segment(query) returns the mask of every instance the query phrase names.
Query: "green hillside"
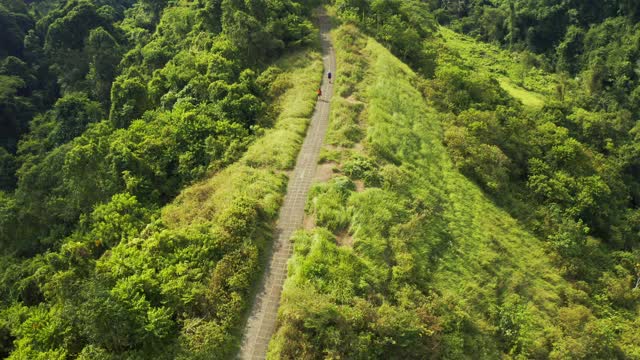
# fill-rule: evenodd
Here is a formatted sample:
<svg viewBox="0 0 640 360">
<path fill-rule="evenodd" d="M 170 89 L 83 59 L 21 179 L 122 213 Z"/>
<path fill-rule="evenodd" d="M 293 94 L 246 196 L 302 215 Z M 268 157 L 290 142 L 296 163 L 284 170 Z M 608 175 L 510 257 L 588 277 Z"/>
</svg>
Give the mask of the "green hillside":
<svg viewBox="0 0 640 360">
<path fill-rule="evenodd" d="M 454 54 L 454 58 L 448 58 L 440 62 L 458 62 L 463 66 L 472 69 L 481 69 L 500 82 L 501 87 L 513 97 L 521 101 L 524 105 L 539 109 L 544 105 L 545 97 L 553 96 L 557 80 L 555 76 L 544 71 L 527 64 L 526 54 L 519 54 L 503 50 L 494 45 L 483 43 L 455 32 L 445 27 L 440 27 L 439 32 L 446 44 L 446 48 Z"/>
<path fill-rule="evenodd" d="M 438 82 L 439 70 L 434 81 L 426 82 L 378 43 L 350 25 L 343 25 L 334 34 L 338 58 L 338 97 L 333 100 L 333 115 L 322 167 L 332 168 L 331 179 L 312 188 L 307 207 L 315 228 L 300 232 L 294 237 L 295 247 L 279 315 L 280 326 L 270 346 L 270 358 L 299 359 L 332 358 L 444 358 L 449 359 L 504 358 L 607 358 L 640 356 L 634 342 L 638 311 L 614 313 L 600 300 L 590 299 L 584 284 L 567 281 L 547 244 L 502 209 L 473 182 L 461 174 L 455 162 L 456 150 L 447 149 L 442 140 L 452 143 L 450 113 L 437 104 L 447 96 Z M 440 68 L 456 63 L 481 77 L 492 77 L 503 68 L 506 80 L 513 63 L 501 52 L 468 39 L 464 54 L 459 46 L 462 38 L 444 29 L 442 38 L 434 36 L 433 43 L 455 60 L 441 55 Z M 478 80 L 478 86 L 487 86 L 477 107 L 490 106 L 492 101 L 512 104 L 497 82 Z M 479 49 L 496 52 L 487 64 L 477 55 Z M 499 179 L 498 169 L 488 166 L 485 180 Z M 542 73 L 527 77 L 545 84 L 550 77 Z M 544 95 L 522 91 L 537 100 L 544 102 Z M 484 182 L 488 189 L 501 184 Z"/>
</svg>

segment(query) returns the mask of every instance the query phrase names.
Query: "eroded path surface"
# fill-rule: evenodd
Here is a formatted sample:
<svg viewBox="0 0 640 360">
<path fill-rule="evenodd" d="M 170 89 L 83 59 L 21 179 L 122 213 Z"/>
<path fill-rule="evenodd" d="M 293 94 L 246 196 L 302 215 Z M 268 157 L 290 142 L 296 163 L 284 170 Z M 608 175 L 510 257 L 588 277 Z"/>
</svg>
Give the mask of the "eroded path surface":
<svg viewBox="0 0 640 360">
<path fill-rule="evenodd" d="M 333 93 L 333 85 L 327 81 L 326 76 L 327 71 L 335 72 L 336 61 L 329 33 L 330 29 L 330 20 L 323 12 L 319 17 L 325 74 L 322 85 L 322 96 L 318 101 L 305 139 L 289 182 L 283 205 L 280 211 L 272 253 L 268 261 L 244 331 L 239 357 L 244 360 L 265 359 L 269 342 L 276 328 L 276 320 L 282 289 L 287 273 L 287 262 L 292 252 L 292 246 L 290 239 L 293 232 L 301 227 L 304 215 L 304 207 L 308 192 L 313 180 L 319 155 L 327 129 L 329 121 L 330 100 Z"/>
</svg>

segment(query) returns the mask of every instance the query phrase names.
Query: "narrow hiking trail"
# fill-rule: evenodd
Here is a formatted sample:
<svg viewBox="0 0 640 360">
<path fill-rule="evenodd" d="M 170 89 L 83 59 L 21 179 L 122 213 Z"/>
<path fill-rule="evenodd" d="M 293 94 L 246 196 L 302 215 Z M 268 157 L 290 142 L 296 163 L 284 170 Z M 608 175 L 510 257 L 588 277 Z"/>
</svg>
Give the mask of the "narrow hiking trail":
<svg viewBox="0 0 640 360">
<path fill-rule="evenodd" d="M 330 102 L 334 85 L 325 80 L 328 71 L 335 73 L 336 63 L 335 55 L 330 38 L 330 21 L 328 16 L 322 11 L 319 17 L 321 39 L 323 55 L 324 73 L 322 83 L 322 96 L 318 101 L 302 147 L 298 155 L 295 167 L 289 181 L 287 191 L 279 216 L 272 251 L 266 265 L 244 332 L 239 357 L 244 360 L 265 359 L 269 342 L 275 330 L 278 310 L 283 285 L 287 275 L 287 262 L 292 253 L 292 244 L 290 240 L 292 233 L 301 227 L 304 215 L 304 209 L 308 191 L 312 183 L 316 170 L 320 150 L 322 146 L 329 122 Z"/>
</svg>

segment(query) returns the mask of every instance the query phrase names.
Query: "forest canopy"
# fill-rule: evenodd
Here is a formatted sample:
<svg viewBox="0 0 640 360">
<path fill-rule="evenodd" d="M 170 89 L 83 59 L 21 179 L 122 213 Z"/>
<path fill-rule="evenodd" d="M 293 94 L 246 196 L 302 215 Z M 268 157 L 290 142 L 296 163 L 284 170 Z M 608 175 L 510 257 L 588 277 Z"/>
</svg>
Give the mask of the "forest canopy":
<svg viewBox="0 0 640 360">
<path fill-rule="evenodd" d="M 256 139 L 280 121 L 282 97 L 289 91 L 312 94 L 319 71 L 315 50 L 317 32 L 310 19 L 315 2 L 287 0 L 263 1 L 208 0 L 192 2 L 85 0 L 23 2 L 18 0 L 0 1 L 0 240 L 2 268 L 0 290 L 0 356 L 15 359 L 224 357 L 232 353 L 239 339 L 237 331 L 253 279 L 259 273 L 256 258 L 266 239 L 282 189 L 281 178 L 269 174 L 269 169 L 233 167 Z M 161 210 L 187 186 L 211 178 L 221 171 L 234 176 L 238 183 L 217 189 L 238 197 L 232 204 L 220 199 L 215 219 L 180 225 L 166 219 Z M 236 187 L 252 179 L 258 190 L 243 198 Z M 302 102 L 296 116 L 305 120 L 311 109 Z M 226 275 L 236 273 L 236 283 Z M 300 136 L 299 129 L 290 139 Z"/>
</svg>

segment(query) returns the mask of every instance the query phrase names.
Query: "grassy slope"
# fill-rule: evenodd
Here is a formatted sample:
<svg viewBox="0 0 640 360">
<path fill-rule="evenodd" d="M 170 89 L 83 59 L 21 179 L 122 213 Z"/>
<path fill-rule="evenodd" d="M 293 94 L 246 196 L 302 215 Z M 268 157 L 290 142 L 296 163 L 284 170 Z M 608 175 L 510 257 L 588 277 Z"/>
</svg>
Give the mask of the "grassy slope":
<svg viewBox="0 0 640 360">
<path fill-rule="evenodd" d="M 369 91 L 371 114 L 368 121 L 371 142 L 379 142 L 383 147 L 395 149 L 402 162 L 415 166 L 415 173 L 421 179 L 415 188 L 425 191 L 441 193 L 446 197 L 443 215 L 446 222 L 449 244 L 437 261 L 431 286 L 445 296 L 450 295 L 456 299 L 462 299 L 463 308 L 467 311 L 481 331 L 490 334 L 492 330 L 492 306 L 500 305 L 507 294 L 520 294 L 540 326 L 546 326 L 555 315 L 553 310 L 559 302 L 559 287 L 565 285 L 545 258 L 540 242 L 525 231 L 506 213 L 492 204 L 475 185 L 455 170 L 441 141 L 441 131 L 436 113 L 427 107 L 419 93 L 411 84 L 413 74 L 379 45 L 370 40 L 369 49 L 377 58 L 372 67 L 372 73 L 377 75 Z M 389 88 L 398 89 L 398 92 L 388 92 Z M 409 143 L 406 138 L 413 138 L 414 144 Z"/>
<path fill-rule="evenodd" d="M 319 228 L 296 236 L 296 252 L 291 262 L 280 314 L 280 327 L 271 345 L 271 358 L 321 358 L 325 356 L 360 357 L 393 357 L 412 356 L 411 349 L 425 349 L 446 358 L 495 358 L 512 350 L 529 356 L 547 356 L 551 343 L 563 335 L 556 316 L 565 292 L 572 291 L 546 258 L 540 241 L 527 232 L 505 212 L 493 205 L 473 183 L 456 171 L 443 145 L 438 113 L 427 105 L 416 87 L 419 80 L 414 73 L 375 41 L 361 37 L 358 41 L 340 40 L 356 30 L 342 27 L 335 38 L 338 61 L 338 89 L 333 104 L 349 109 L 333 113 L 328 143 L 333 145 L 324 149 L 324 160 L 336 161 L 334 178 L 327 184 L 317 185 L 310 194 L 309 210 Z M 429 308 L 441 320 L 417 324 L 411 319 L 401 327 L 405 333 L 426 328 L 416 339 L 438 336 L 437 345 L 421 343 L 408 335 L 385 331 L 384 313 L 420 318 L 421 310 L 406 302 L 433 301 Z M 372 185 L 359 190 L 341 175 L 346 174 L 357 180 L 352 168 L 361 151 L 341 128 L 361 126 L 365 130 L 364 151 L 378 167 L 378 173 L 364 177 Z M 342 338 L 337 344 L 321 331 L 329 331 Z M 367 320 L 363 308 L 375 314 Z M 361 320 L 373 323 L 363 330 Z M 448 45 L 454 36 L 445 32 Z M 367 73 L 357 69 L 363 63 Z M 331 229 L 336 237 L 319 226 Z M 424 295 L 405 295 L 417 291 Z"/>
<path fill-rule="evenodd" d="M 518 55 L 501 49 L 493 45 L 476 41 L 469 37 L 455 32 L 442 26 L 440 32 L 445 44 L 446 48 L 459 54 L 464 66 L 471 68 L 481 68 L 489 73 L 497 79 L 504 90 L 527 106 L 539 108 L 544 105 L 545 97 L 554 94 L 554 87 L 557 82 L 554 76 L 534 67 L 524 72 L 522 62 Z M 520 79 L 515 81 L 512 79 Z"/>
</svg>

